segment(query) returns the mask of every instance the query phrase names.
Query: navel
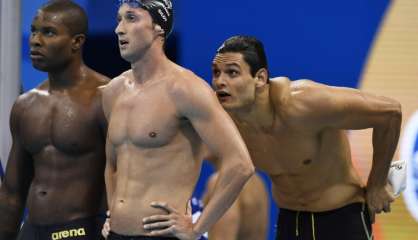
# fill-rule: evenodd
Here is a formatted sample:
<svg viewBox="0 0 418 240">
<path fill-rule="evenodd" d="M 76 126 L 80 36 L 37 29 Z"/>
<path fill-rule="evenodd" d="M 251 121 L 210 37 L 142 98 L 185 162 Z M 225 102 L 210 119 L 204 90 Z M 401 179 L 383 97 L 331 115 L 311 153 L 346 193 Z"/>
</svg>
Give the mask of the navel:
<svg viewBox="0 0 418 240">
<path fill-rule="evenodd" d="M 153 138 L 157 137 L 157 133 L 155 132 L 150 132 L 149 135 L 149 137 Z"/>
<path fill-rule="evenodd" d="M 43 197 L 47 195 L 47 192 L 45 191 L 41 191 L 40 190 L 39 195 Z"/>
<path fill-rule="evenodd" d="M 304 166 L 305 165 L 308 165 L 312 163 L 312 160 L 311 159 L 307 159 L 303 161 Z"/>
</svg>

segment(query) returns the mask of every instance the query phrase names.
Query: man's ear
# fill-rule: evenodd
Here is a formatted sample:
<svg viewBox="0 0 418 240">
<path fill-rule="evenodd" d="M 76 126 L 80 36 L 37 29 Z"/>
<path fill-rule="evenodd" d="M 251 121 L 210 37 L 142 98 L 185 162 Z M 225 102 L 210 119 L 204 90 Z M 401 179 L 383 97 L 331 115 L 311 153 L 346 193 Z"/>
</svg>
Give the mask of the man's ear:
<svg viewBox="0 0 418 240">
<path fill-rule="evenodd" d="M 157 35 L 161 35 L 164 36 L 165 32 L 160 25 L 156 24 L 154 26 L 154 30 L 159 34 Z"/>
<path fill-rule="evenodd" d="M 87 37 L 83 34 L 78 34 L 74 36 L 72 40 L 72 49 L 73 51 L 77 51 L 81 49 L 85 42 L 86 38 Z"/>
<path fill-rule="evenodd" d="M 258 70 L 255 76 L 256 82 L 256 86 L 257 88 L 265 86 L 268 82 L 268 72 L 266 68 L 262 68 Z"/>
</svg>

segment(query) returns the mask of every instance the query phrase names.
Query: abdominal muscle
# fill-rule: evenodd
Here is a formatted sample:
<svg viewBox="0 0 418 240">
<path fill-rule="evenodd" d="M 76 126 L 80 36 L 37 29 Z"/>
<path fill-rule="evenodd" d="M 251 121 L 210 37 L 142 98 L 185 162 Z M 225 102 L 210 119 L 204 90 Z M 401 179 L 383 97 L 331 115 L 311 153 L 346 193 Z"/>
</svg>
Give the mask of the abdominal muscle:
<svg viewBox="0 0 418 240">
<path fill-rule="evenodd" d="M 169 214 L 166 210 L 151 207 L 151 202 L 164 202 L 176 209 L 181 213 L 186 213 L 187 204 L 199 175 L 200 170 L 198 162 L 193 160 L 193 156 L 185 156 L 184 152 L 177 154 L 170 151 L 165 151 L 160 148 L 151 154 L 149 149 L 141 151 L 131 146 L 124 149 L 118 156 L 117 162 L 116 185 L 112 198 L 110 212 L 111 216 L 110 223 L 113 232 L 123 235 L 148 235 L 149 232 L 143 228 L 142 219 L 154 215 Z"/>
</svg>

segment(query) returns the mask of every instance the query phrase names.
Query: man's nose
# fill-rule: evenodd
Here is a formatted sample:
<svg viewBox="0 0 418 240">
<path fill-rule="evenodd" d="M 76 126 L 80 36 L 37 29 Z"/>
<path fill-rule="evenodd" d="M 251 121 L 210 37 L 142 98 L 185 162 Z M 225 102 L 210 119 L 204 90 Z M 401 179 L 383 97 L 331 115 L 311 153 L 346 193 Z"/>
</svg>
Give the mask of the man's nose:
<svg viewBox="0 0 418 240">
<path fill-rule="evenodd" d="M 29 45 L 32 47 L 37 47 L 41 46 L 41 41 L 42 43 L 41 37 L 39 36 L 40 34 L 36 32 L 35 32 L 31 34 L 29 41 Z"/>
<path fill-rule="evenodd" d="M 226 84 L 225 75 L 221 73 L 217 76 L 213 76 L 213 81 L 212 83 L 214 88 L 216 89 L 220 89 L 226 86 Z"/>
<path fill-rule="evenodd" d="M 115 29 L 115 33 L 119 36 L 120 36 L 125 34 L 124 27 L 122 21 L 120 21 Z"/>
</svg>

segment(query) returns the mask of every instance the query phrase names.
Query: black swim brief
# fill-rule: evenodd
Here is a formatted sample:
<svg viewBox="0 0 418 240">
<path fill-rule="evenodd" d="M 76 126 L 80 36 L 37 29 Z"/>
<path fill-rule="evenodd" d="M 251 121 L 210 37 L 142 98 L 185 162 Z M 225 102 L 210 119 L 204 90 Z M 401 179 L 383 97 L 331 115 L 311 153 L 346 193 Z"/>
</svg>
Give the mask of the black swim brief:
<svg viewBox="0 0 418 240">
<path fill-rule="evenodd" d="M 178 240 L 178 238 L 170 237 L 162 237 L 138 236 L 126 236 L 115 233 L 111 231 L 108 236 L 107 240 Z"/>
<path fill-rule="evenodd" d="M 296 211 L 285 209 L 280 209 L 278 223 L 278 230 L 276 240 L 351 240 L 372 240 L 372 228 L 367 206 L 363 203 L 354 203 L 334 210 L 322 212 L 310 212 Z"/>
<path fill-rule="evenodd" d="M 92 217 L 74 220 L 66 223 L 50 225 L 36 225 L 26 221 L 23 225 L 19 233 L 17 240 L 103 240 L 103 237 L 101 236 L 101 232 L 105 219 L 104 215 L 99 217 Z"/>
</svg>

